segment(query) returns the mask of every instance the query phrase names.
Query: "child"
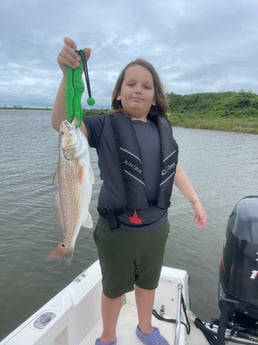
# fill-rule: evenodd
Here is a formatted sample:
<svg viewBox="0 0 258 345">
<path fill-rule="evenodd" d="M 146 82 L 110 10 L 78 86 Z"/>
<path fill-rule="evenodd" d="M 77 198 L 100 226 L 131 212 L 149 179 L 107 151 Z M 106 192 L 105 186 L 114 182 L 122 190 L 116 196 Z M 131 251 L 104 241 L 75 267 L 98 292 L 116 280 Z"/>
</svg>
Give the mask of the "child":
<svg viewBox="0 0 258 345">
<path fill-rule="evenodd" d="M 169 230 L 168 211 L 173 184 L 179 189 L 192 206 L 196 225 L 204 228 L 207 219 L 205 211 L 187 175 L 178 161 L 178 147 L 173 137 L 171 126 L 167 119 L 168 104 L 158 74 L 150 63 L 141 59 L 137 59 L 126 66 L 119 76 L 112 94 L 112 110 L 110 115 L 85 116 L 81 129 L 88 138 L 90 146 L 96 148 L 99 160 L 100 177 L 103 181 L 99 195 L 98 203 L 99 219 L 94 232 L 94 238 L 98 251 L 103 278 L 102 309 L 103 332 L 94 345 L 117 345 L 116 327 L 124 293 L 134 289 L 138 314 L 138 324 L 136 328 L 136 335 L 145 345 L 169 345 L 168 341 L 160 334 L 158 329 L 153 327 L 151 322 L 154 299 L 163 261 L 165 246 Z M 64 39 L 65 44 L 58 56 L 58 62 L 64 74 L 55 102 L 52 115 L 52 125 L 57 131 L 61 121 L 65 120 L 65 66 L 76 68 L 80 63 L 80 58 L 76 52 L 76 43 L 68 37 Z M 85 54 L 88 59 L 91 51 L 87 48 Z"/>
</svg>

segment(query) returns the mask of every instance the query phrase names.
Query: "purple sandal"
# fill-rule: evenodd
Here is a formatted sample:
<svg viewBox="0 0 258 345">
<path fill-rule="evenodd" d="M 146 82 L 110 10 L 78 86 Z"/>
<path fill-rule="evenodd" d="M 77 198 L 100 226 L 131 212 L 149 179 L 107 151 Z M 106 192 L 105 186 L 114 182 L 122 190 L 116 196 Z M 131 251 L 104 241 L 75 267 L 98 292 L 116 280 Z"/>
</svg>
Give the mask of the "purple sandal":
<svg viewBox="0 0 258 345">
<path fill-rule="evenodd" d="M 168 341 L 161 335 L 158 328 L 154 327 L 154 331 L 153 333 L 147 334 L 142 333 L 138 325 L 136 329 L 136 334 L 139 339 L 146 345 L 169 345 Z"/>
<path fill-rule="evenodd" d="M 115 338 L 113 342 L 105 343 L 101 341 L 100 341 L 99 337 L 98 339 L 96 339 L 95 345 L 116 345 L 117 343 L 117 338 Z"/>
</svg>

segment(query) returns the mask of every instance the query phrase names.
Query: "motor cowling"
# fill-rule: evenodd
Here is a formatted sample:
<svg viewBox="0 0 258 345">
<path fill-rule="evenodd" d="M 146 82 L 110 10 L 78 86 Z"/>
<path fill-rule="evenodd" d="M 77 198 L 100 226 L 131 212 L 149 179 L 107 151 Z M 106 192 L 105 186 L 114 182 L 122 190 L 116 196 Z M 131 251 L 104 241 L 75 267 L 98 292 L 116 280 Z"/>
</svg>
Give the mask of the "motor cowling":
<svg viewBox="0 0 258 345">
<path fill-rule="evenodd" d="M 220 313 L 219 319 L 213 319 L 210 324 L 208 329 L 196 319 L 195 325 L 202 330 L 209 343 L 215 345 L 225 345 L 229 342 L 243 344 L 258 344 L 258 196 L 249 196 L 240 200 L 234 208 L 228 220 L 226 232 L 226 240 L 223 249 L 219 271 L 219 294 L 218 298 Z"/>
<path fill-rule="evenodd" d="M 250 196 L 242 199 L 237 203 L 230 216 L 228 221 L 226 233 L 226 240 L 223 250 L 219 272 L 219 303 L 229 302 L 231 313 L 238 312 L 244 313 L 247 317 L 258 319 L 258 196 Z"/>
</svg>

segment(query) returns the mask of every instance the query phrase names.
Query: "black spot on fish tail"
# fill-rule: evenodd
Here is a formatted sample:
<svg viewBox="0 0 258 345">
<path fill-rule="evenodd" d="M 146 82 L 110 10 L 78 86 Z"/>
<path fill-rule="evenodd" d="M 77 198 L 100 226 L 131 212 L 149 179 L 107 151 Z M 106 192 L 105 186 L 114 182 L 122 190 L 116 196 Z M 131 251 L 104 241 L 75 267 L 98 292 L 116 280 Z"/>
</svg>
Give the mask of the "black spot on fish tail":
<svg viewBox="0 0 258 345">
<path fill-rule="evenodd" d="M 68 246 L 63 242 L 62 242 L 49 254 L 48 259 L 51 261 L 57 261 L 62 262 L 66 265 L 70 266 L 72 261 L 73 255 L 73 248 Z"/>
</svg>

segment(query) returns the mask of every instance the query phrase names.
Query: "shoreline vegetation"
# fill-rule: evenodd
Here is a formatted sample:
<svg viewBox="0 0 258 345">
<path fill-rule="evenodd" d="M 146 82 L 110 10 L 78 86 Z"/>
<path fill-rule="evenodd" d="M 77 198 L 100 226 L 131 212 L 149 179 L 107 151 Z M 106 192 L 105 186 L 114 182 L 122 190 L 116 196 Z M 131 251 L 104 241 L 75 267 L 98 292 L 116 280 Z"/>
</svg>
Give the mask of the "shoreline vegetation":
<svg viewBox="0 0 258 345">
<path fill-rule="evenodd" d="M 169 119 L 174 126 L 179 126 L 193 128 L 197 128 L 238 132 L 258 134 L 258 94 L 251 92 L 240 91 L 241 92 L 198 93 L 184 96 L 178 95 L 172 93 L 168 95 L 169 107 L 170 112 Z"/>
<path fill-rule="evenodd" d="M 169 113 L 169 120 L 173 126 L 192 128 L 215 130 L 230 131 L 244 133 L 258 134 L 258 94 L 251 92 L 241 91 L 239 92 L 219 92 L 199 93 L 187 95 L 180 95 L 172 93 L 168 93 Z M 106 114 L 109 110 L 108 108 L 99 109 L 89 108 L 83 110 L 86 115 Z M 48 107 L 43 108 L 14 106 L 12 107 L 0 107 L 0 109 L 33 110 L 52 110 Z"/>
</svg>

